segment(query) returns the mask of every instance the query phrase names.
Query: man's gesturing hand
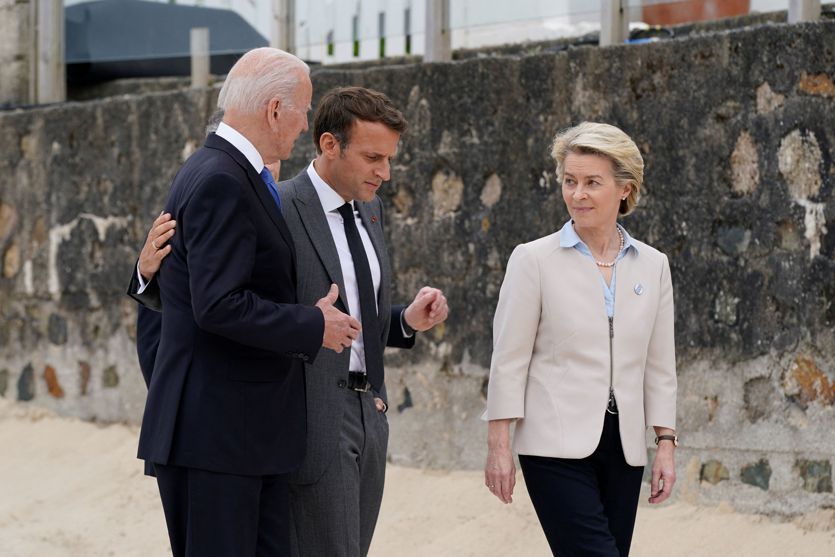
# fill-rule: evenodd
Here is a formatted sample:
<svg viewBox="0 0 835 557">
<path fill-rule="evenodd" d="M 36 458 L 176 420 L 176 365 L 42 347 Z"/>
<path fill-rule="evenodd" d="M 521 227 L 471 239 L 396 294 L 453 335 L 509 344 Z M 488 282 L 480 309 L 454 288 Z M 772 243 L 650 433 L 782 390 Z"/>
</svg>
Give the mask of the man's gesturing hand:
<svg viewBox="0 0 835 557">
<path fill-rule="evenodd" d="M 427 286 L 420 289 L 412 303 L 407 307 L 403 316 L 406 322 L 409 326 L 417 331 L 425 331 L 446 320 L 448 313 L 447 301 L 441 290 Z"/>
<path fill-rule="evenodd" d="M 349 315 L 342 312 L 333 305 L 338 297 L 338 288 L 337 284 L 332 284 L 327 295 L 319 300 L 316 305 L 323 313 L 325 322 L 322 346 L 341 354 L 342 349 L 350 346 L 360 333 L 361 325 L 358 321 Z"/>
</svg>

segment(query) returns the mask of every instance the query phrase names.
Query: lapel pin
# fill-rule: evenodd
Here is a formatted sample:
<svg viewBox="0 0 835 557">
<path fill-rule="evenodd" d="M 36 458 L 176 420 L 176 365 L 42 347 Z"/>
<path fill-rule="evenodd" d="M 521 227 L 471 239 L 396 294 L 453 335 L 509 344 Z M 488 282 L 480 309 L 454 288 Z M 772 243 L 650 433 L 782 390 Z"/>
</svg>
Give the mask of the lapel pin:
<svg viewBox="0 0 835 557">
<path fill-rule="evenodd" d="M 376 216 L 374 215 L 372 215 L 370 220 L 372 224 L 375 224 L 377 221 L 378 220 Z"/>
<path fill-rule="evenodd" d="M 638 295 L 642 295 L 644 291 L 644 287 L 640 283 L 636 283 L 633 290 Z"/>
</svg>

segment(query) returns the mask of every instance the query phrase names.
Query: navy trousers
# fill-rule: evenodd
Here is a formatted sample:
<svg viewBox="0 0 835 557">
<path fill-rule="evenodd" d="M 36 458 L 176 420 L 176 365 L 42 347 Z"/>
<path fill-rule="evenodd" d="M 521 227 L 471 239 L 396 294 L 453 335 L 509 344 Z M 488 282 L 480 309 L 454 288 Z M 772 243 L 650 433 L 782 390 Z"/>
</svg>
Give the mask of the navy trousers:
<svg viewBox="0 0 835 557">
<path fill-rule="evenodd" d="M 286 557 L 290 556 L 289 531 L 289 493 L 286 475 L 266 476 L 242 476 L 216 473 L 197 469 L 154 464 L 172 549 L 173 557 Z"/>
<path fill-rule="evenodd" d="M 562 557 L 628 557 L 635 521 L 643 471 L 643 467 L 631 467 L 624 459 L 618 427 L 618 416 L 607 413 L 599 444 L 593 454 L 583 459 L 568 459 L 520 455 L 519 460 L 530 497 L 553 554 Z"/>
</svg>

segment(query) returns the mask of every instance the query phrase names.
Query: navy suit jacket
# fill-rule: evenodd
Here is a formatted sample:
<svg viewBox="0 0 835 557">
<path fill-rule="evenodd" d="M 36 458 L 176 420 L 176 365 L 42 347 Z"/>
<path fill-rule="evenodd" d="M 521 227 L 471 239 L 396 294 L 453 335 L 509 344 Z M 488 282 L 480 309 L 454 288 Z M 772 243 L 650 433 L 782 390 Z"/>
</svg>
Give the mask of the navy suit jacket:
<svg viewBox="0 0 835 557">
<path fill-rule="evenodd" d="M 324 327 L 323 315 L 317 307 L 297 305 L 293 240 L 264 182 L 241 153 L 225 140 L 211 133 L 204 146 L 189 159 L 174 179 L 165 208 L 178 223 L 170 254 L 164 261 L 156 279 L 163 307 L 158 348 L 153 357 L 150 346 L 154 341 L 141 326 L 138 336 L 140 362 L 153 362 L 139 444 L 139 457 L 154 463 L 183 466 L 239 475 L 264 475 L 285 473 L 298 467 L 304 456 L 306 427 L 305 420 L 304 362 L 313 361 L 321 345 Z"/>
</svg>

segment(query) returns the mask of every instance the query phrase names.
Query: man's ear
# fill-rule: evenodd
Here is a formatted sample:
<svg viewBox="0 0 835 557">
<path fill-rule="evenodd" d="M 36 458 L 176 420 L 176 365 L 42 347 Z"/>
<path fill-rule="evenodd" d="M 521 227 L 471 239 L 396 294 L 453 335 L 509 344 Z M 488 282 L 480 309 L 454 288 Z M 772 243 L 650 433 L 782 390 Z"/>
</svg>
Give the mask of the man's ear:
<svg viewBox="0 0 835 557">
<path fill-rule="evenodd" d="M 267 120 L 272 128 L 276 126 L 281 115 L 282 107 L 281 100 L 277 97 L 273 97 L 267 104 L 266 112 Z"/>
<path fill-rule="evenodd" d="M 319 139 L 319 147 L 323 154 L 329 158 L 335 158 L 341 156 L 341 146 L 337 138 L 331 132 L 324 132 Z"/>
</svg>

